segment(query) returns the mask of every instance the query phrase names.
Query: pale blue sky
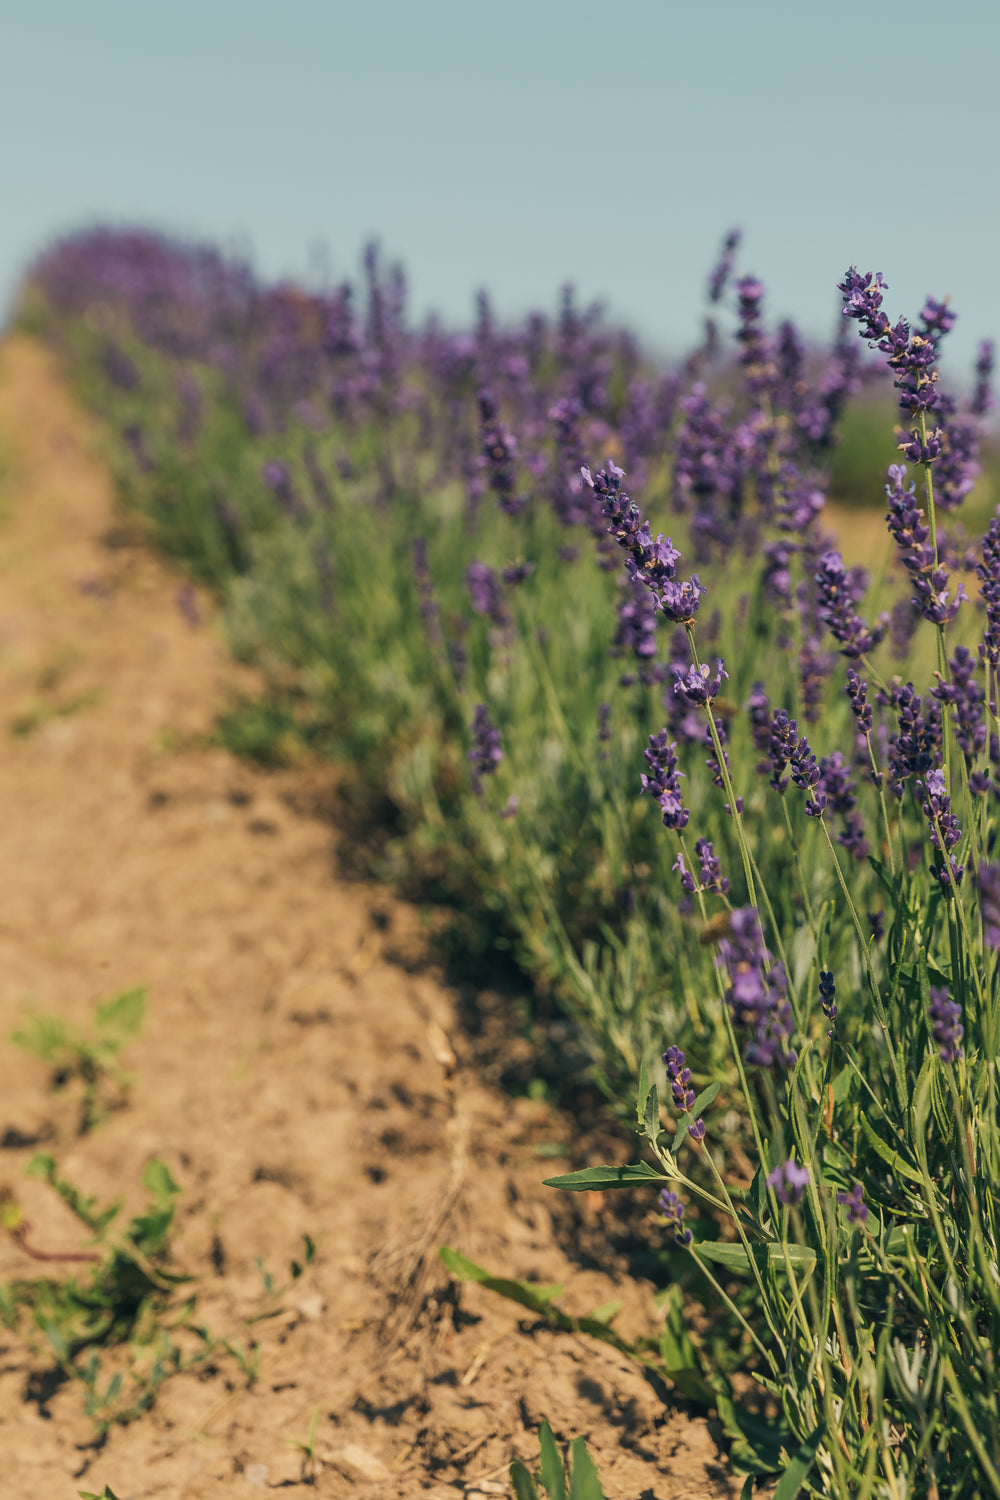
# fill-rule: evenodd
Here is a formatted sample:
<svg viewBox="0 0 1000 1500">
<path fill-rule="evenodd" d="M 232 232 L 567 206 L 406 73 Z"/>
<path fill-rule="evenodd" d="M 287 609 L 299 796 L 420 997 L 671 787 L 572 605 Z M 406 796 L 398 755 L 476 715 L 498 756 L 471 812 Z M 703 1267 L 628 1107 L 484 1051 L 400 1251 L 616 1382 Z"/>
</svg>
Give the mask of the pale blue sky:
<svg viewBox="0 0 1000 1500">
<path fill-rule="evenodd" d="M 706 0 L 498 0 L 281 0 L 8 0 L 0 5 L 0 294 L 6 301 L 25 265 L 55 234 L 97 221 L 138 222 L 248 248 L 262 272 L 306 274 L 322 242 L 334 276 L 355 270 L 363 240 L 373 235 L 408 267 L 416 312 L 437 308 L 452 325 L 468 321 L 475 288 L 486 285 L 503 315 L 554 305 L 559 285 L 571 278 L 584 299 L 600 297 L 654 347 L 677 352 L 698 326 L 703 282 L 723 232 L 734 223 L 746 230 L 743 265 L 766 280 L 773 313 L 794 315 L 810 333 L 829 330 L 837 303 L 834 285 L 850 262 L 886 273 L 889 315 L 916 312 L 925 293 L 951 294 L 959 314 L 952 361 L 970 359 L 979 336 L 1000 334 L 999 6 L 967 0 L 956 4 Z"/>
</svg>

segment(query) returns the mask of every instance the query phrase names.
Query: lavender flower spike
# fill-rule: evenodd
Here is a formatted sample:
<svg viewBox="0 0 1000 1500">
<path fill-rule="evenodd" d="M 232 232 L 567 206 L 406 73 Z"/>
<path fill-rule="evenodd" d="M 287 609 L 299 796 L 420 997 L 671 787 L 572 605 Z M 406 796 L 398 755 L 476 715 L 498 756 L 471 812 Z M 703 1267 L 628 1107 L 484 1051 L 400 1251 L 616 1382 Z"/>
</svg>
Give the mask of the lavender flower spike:
<svg viewBox="0 0 1000 1500">
<path fill-rule="evenodd" d="M 736 1029 L 752 1033 L 743 1054 L 750 1065 L 770 1068 L 777 1064 L 785 1068 L 793 1067 L 798 1056 L 790 1046 L 792 1026 L 791 1008 L 787 999 L 787 981 L 783 964 L 773 961 L 763 942 L 757 909 L 747 906 L 730 914 L 730 935 L 720 942 L 717 963 L 729 970 L 730 986 L 726 995 Z"/>
<path fill-rule="evenodd" d="M 946 789 L 944 774 L 941 769 L 933 769 L 922 779 L 926 798 L 921 808 L 928 819 L 932 844 L 944 855 L 944 862 L 937 874 L 945 888 L 959 886 L 964 875 L 964 866 L 951 856 L 951 850 L 961 841 L 961 830 L 957 820 L 951 809 L 951 799 Z"/>
<path fill-rule="evenodd" d="M 846 1216 L 849 1224 L 863 1228 L 869 1216 L 869 1210 L 863 1199 L 863 1191 L 861 1183 L 855 1183 L 851 1191 L 839 1191 L 836 1195 L 836 1202 L 847 1209 Z"/>
<path fill-rule="evenodd" d="M 669 621 L 684 625 L 694 624 L 701 597 L 706 591 L 694 574 L 689 580 L 677 581 L 674 573 L 681 554 L 663 533 L 652 539 L 648 521 L 644 522 L 638 507 L 620 486 L 626 473 L 609 458 L 607 468 L 592 476 L 589 466 L 583 466 L 580 471 L 585 484 L 593 489 L 602 506 L 602 512 L 609 522 L 607 531 L 627 554 L 626 570 L 631 580 L 645 585 L 653 596 L 656 607 Z"/>
<path fill-rule="evenodd" d="M 814 578 L 817 585 L 819 616 L 841 646 L 841 654 L 851 659 L 856 659 L 871 652 L 884 639 L 890 617 L 884 614 L 874 628 L 869 628 L 866 623 L 854 610 L 863 589 L 862 580 L 852 571 L 848 571 L 839 552 L 835 550 L 823 552 Z"/>
<path fill-rule="evenodd" d="M 797 722 L 784 710 L 776 710 L 773 716 L 769 751 L 773 770 L 771 785 L 782 794 L 787 786 L 787 778 L 782 774 L 786 767 L 790 768 L 791 778 L 798 787 L 809 794 L 805 809 L 807 816 L 821 817 L 827 804 L 826 794 L 819 785 L 821 781 L 821 770 L 806 738 L 797 736 Z"/>
<path fill-rule="evenodd" d="M 707 664 L 687 669 L 675 667 L 673 673 L 675 680 L 673 688 L 674 697 L 691 707 L 706 705 L 715 700 L 721 690 L 723 679 L 727 680 L 729 675 L 725 670 L 723 661 L 717 658 L 715 675 L 713 677 Z"/>
<path fill-rule="evenodd" d="M 477 395 L 481 424 L 483 461 L 487 469 L 489 484 L 496 494 L 500 508 L 508 514 L 515 515 L 525 506 L 526 496 L 515 494 L 515 465 L 517 450 L 517 441 L 500 419 L 497 402 L 489 391 L 483 390 Z"/>
<path fill-rule="evenodd" d="M 668 1189 L 662 1189 L 658 1201 L 658 1206 L 661 1212 L 665 1215 L 678 1243 L 688 1245 L 692 1242 L 693 1236 L 691 1230 L 683 1227 L 684 1208 L 677 1194 Z"/>
<path fill-rule="evenodd" d="M 708 286 L 708 296 L 711 303 L 716 304 L 721 300 L 731 276 L 735 260 L 735 255 L 742 237 L 740 229 L 733 229 L 727 235 L 723 243 L 719 259 L 711 273 Z"/>
<path fill-rule="evenodd" d="M 963 1034 L 963 1028 L 960 1022 L 961 1007 L 950 999 L 947 988 L 930 986 L 931 999 L 928 1008 L 928 1016 L 932 1024 L 932 1035 L 939 1048 L 939 1055 L 942 1062 L 952 1064 L 963 1056 L 960 1040 Z"/>
<path fill-rule="evenodd" d="M 482 776 L 493 774 L 504 757 L 499 729 L 494 725 L 486 705 L 478 704 L 475 710 L 472 728 L 473 743 L 466 755 L 473 771 L 471 776 L 473 788 L 478 796 L 482 792 Z"/>
<path fill-rule="evenodd" d="M 687 1066 L 684 1052 L 675 1046 L 670 1046 L 662 1057 L 671 1086 L 674 1107 L 680 1112 L 690 1114 L 694 1105 L 696 1097 L 694 1090 L 690 1086 L 691 1071 Z M 688 1133 L 696 1143 L 702 1141 L 705 1135 L 704 1121 L 699 1117 L 698 1121 L 691 1122 L 688 1127 Z"/>
<path fill-rule="evenodd" d="M 785 1206 L 797 1206 L 801 1201 L 811 1175 L 808 1167 L 789 1160 L 776 1167 L 766 1178 L 766 1183 L 774 1192 L 779 1202 Z"/>
<path fill-rule="evenodd" d="M 835 1001 L 836 987 L 834 974 L 830 971 L 821 971 L 819 975 L 819 992 L 823 1011 L 825 1015 L 831 1022 L 835 1021 L 838 1011 Z"/>
<path fill-rule="evenodd" d="M 939 625 L 946 624 L 956 616 L 962 601 L 967 598 L 963 584 L 959 584 L 954 600 L 950 596 L 948 571 L 939 561 L 936 552 L 929 539 L 930 533 L 916 500 L 914 486 L 904 489 L 905 465 L 891 465 L 887 471 L 890 482 L 886 487 L 889 509 L 886 516 L 889 530 L 901 551 L 901 559 L 915 592 L 912 603 L 929 622 Z"/>
<path fill-rule="evenodd" d="M 1000 949 L 1000 864 L 983 862 L 976 873 L 976 882 L 979 894 L 984 944 L 991 949 Z"/>
<path fill-rule="evenodd" d="M 678 770 L 678 762 L 675 754 L 676 742 L 668 741 L 668 731 L 664 729 L 649 738 L 649 745 L 644 754 L 650 774 L 641 774 L 641 790 L 655 799 L 661 807 L 665 827 L 680 831 L 687 825 L 691 813 L 682 804 L 678 780 L 684 774 Z"/>
</svg>

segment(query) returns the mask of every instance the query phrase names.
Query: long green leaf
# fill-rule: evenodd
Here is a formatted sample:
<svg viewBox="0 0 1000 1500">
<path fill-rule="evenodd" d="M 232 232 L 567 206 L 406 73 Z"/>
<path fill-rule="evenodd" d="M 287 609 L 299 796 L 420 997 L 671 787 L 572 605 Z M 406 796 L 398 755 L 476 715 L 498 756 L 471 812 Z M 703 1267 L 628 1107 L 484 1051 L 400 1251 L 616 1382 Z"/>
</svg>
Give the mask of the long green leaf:
<svg viewBox="0 0 1000 1500">
<path fill-rule="evenodd" d="M 795 1500 L 813 1464 L 815 1456 L 826 1430 L 826 1424 L 824 1420 L 801 1445 L 785 1469 L 774 1491 L 772 1500 Z"/>
<path fill-rule="evenodd" d="M 514 1460 L 510 1466 L 509 1477 L 515 1493 L 516 1500 L 539 1500 L 538 1492 L 530 1473 L 520 1461 Z"/>
<path fill-rule="evenodd" d="M 568 1500 L 562 1461 L 554 1435 L 548 1421 L 542 1421 L 539 1430 L 540 1464 L 540 1482 L 545 1488 L 550 1500 Z"/>
<path fill-rule="evenodd" d="M 578 1437 L 571 1442 L 571 1475 L 569 1500 L 606 1500 L 597 1470 L 589 1454 L 584 1437 Z"/>
<path fill-rule="evenodd" d="M 558 1177 L 546 1179 L 544 1185 L 555 1187 L 565 1191 L 577 1192 L 595 1190 L 604 1191 L 658 1183 L 663 1185 L 667 1180 L 663 1174 L 643 1162 L 619 1167 L 605 1166 L 592 1167 Z"/>
<path fill-rule="evenodd" d="M 860 1123 L 866 1139 L 879 1156 L 900 1176 L 922 1187 L 924 1182 L 920 1174 L 896 1151 L 880 1137 L 864 1113 L 860 1113 Z"/>
<path fill-rule="evenodd" d="M 794 1244 L 787 1244 L 783 1247 L 777 1243 L 772 1242 L 766 1245 L 756 1243 L 751 1246 L 755 1261 L 759 1268 L 783 1269 L 786 1262 L 793 1267 L 810 1273 L 816 1264 L 816 1254 L 812 1249 Z M 751 1268 L 747 1252 L 741 1244 L 716 1242 L 696 1242 L 691 1248 L 705 1259 L 720 1264 L 733 1271 L 749 1272 Z"/>
<path fill-rule="evenodd" d="M 448 1270 L 459 1279 L 478 1283 L 497 1293 L 526 1307 L 532 1311 L 544 1314 L 549 1311 L 549 1305 L 564 1289 L 562 1284 L 535 1284 L 495 1277 L 481 1267 L 447 1246 L 440 1246 L 438 1255 Z"/>
</svg>

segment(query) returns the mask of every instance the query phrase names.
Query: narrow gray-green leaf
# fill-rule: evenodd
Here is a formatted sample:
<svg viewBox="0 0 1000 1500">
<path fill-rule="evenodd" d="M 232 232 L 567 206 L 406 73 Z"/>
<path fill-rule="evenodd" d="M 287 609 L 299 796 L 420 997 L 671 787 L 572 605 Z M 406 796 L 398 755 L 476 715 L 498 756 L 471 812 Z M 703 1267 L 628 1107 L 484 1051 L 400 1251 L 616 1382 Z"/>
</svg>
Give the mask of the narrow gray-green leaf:
<svg viewBox="0 0 1000 1500">
<path fill-rule="evenodd" d="M 561 1456 L 552 1430 L 548 1422 L 543 1420 L 539 1428 L 540 1466 L 540 1481 L 545 1488 L 550 1500 L 567 1500 L 567 1493 Z"/>
<path fill-rule="evenodd" d="M 569 1500 L 606 1500 L 597 1470 L 587 1450 L 585 1439 L 579 1436 L 571 1444 L 571 1463 L 572 1467 Z"/>
<path fill-rule="evenodd" d="M 816 1262 L 816 1254 L 812 1249 L 794 1244 L 781 1245 L 773 1242 L 768 1244 L 752 1244 L 752 1253 L 759 1268 L 783 1269 L 786 1263 L 794 1269 L 811 1272 Z M 749 1273 L 751 1264 L 742 1243 L 697 1242 L 690 1248 L 704 1259 L 724 1266 L 732 1271 Z"/>
<path fill-rule="evenodd" d="M 652 1183 L 664 1184 L 667 1180 L 664 1175 L 645 1163 L 638 1163 L 618 1167 L 608 1166 L 591 1167 L 569 1174 L 544 1180 L 546 1185 L 573 1192 L 595 1190 L 602 1191 L 648 1185 Z"/>
<path fill-rule="evenodd" d="M 821 1422 L 810 1436 L 802 1443 L 784 1471 L 771 1500 L 795 1500 L 813 1464 L 816 1453 L 826 1431 L 826 1422 Z"/>
<path fill-rule="evenodd" d="M 539 1500 L 538 1492 L 530 1473 L 520 1461 L 516 1460 L 510 1465 L 509 1477 L 515 1493 L 516 1500 Z"/>
</svg>

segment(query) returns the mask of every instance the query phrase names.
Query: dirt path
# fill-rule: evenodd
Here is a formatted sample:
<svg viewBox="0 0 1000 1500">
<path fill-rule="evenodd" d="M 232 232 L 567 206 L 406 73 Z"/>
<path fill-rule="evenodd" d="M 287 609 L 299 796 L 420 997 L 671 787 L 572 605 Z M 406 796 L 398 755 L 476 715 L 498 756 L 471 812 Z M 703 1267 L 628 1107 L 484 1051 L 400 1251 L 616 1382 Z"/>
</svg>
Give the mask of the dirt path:
<svg viewBox="0 0 1000 1500">
<path fill-rule="evenodd" d="M 207 728 L 234 671 L 209 623 L 195 627 L 178 605 L 178 580 L 122 530 L 87 426 L 42 349 L 17 337 L 0 348 L 0 684 L 0 1184 L 18 1195 L 38 1247 L 78 1250 L 82 1228 L 22 1167 L 41 1144 L 83 1191 L 140 1206 L 142 1165 L 160 1155 L 183 1187 L 176 1257 L 197 1279 L 200 1320 L 219 1333 L 248 1335 L 240 1321 L 263 1305 L 258 1256 L 280 1281 L 310 1234 L 319 1254 L 283 1300 L 281 1313 L 255 1326 L 261 1372 L 249 1388 L 234 1360 L 167 1382 L 152 1413 L 96 1444 L 77 1389 L 52 1378 L 51 1356 L 0 1330 L 0 1439 L 5 1493 L 59 1500 L 109 1484 L 122 1499 L 250 1497 L 265 1491 L 391 1497 L 505 1495 L 510 1456 L 535 1454 L 534 1425 L 547 1414 L 559 1436 L 587 1435 L 611 1500 L 735 1495 L 707 1426 L 663 1405 L 627 1362 L 589 1342 L 546 1332 L 479 1288 L 451 1289 L 435 1257 L 442 1240 L 501 1273 L 570 1283 L 565 1305 L 581 1313 L 622 1294 L 624 1332 L 655 1326 L 650 1291 L 573 1264 L 571 1215 L 540 1182 L 546 1167 L 532 1145 L 565 1132 L 565 1123 L 490 1089 L 465 1061 L 451 996 L 425 965 L 399 960 L 421 952 L 416 915 L 380 891 L 338 879 L 331 826 L 305 809 L 325 792 L 319 773 L 258 773 L 217 750 L 175 748 Z M 88 1135 L 76 1135 L 74 1100 L 51 1092 L 45 1067 L 6 1043 L 27 1002 L 84 1024 L 97 1000 L 142 983 L 149 988 L 148 1024 L 124 1058 L 136 1081 L 129 1104 Z M 0 1282 L 39 1273 L 11 1237 L 0 1239 Z M 320 1468 L 307 1485 L 298 1450 L 317 1411 Z"/>
</svg>

